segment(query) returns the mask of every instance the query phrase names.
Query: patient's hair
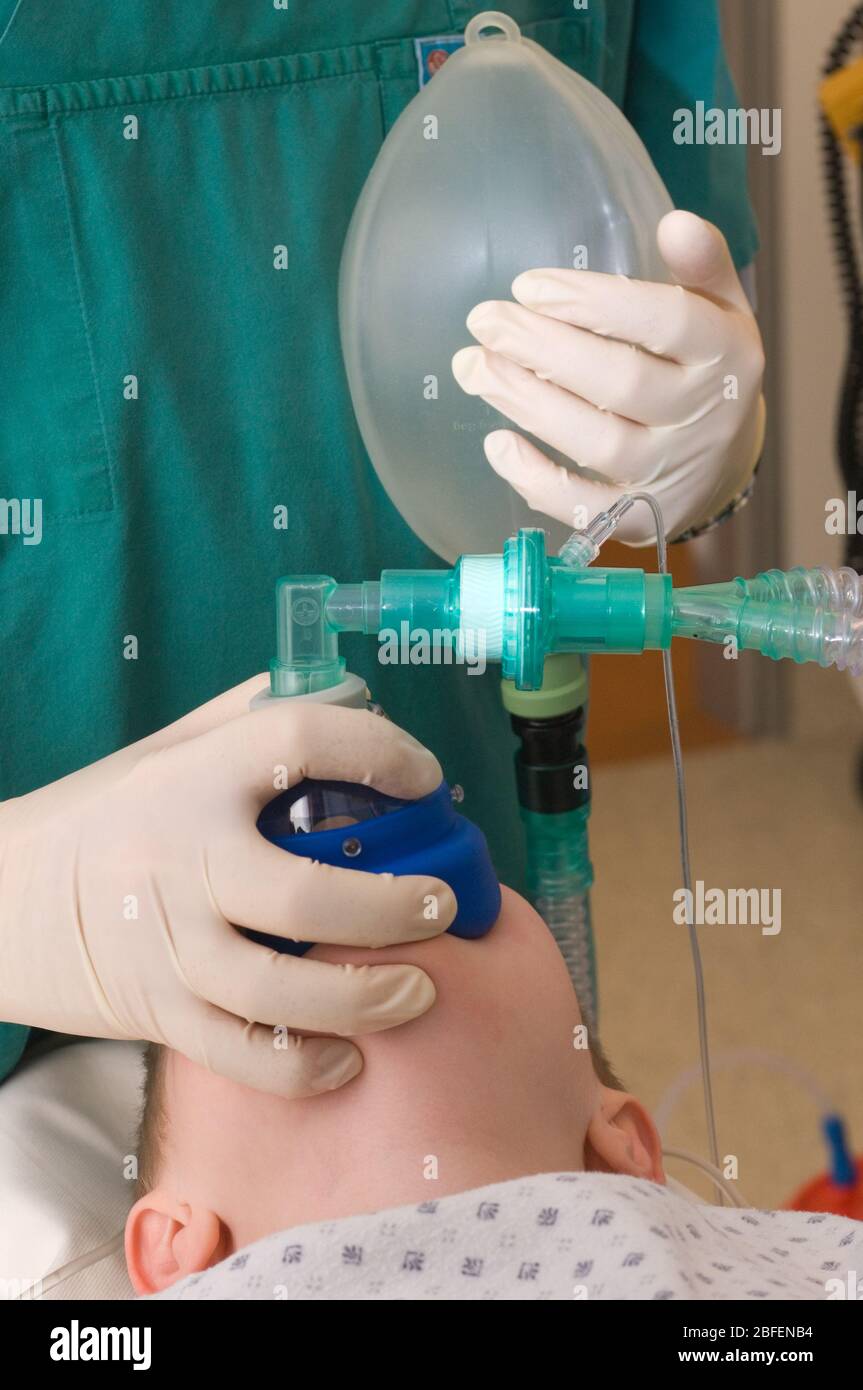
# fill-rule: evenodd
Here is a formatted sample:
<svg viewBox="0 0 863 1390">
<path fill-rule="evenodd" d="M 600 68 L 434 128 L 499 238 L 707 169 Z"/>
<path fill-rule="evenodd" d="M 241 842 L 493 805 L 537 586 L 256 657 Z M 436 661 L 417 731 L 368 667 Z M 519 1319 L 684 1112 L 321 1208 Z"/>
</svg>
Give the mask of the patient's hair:
<svg viewBox="0 0 863 1390">
<path fill-rule="evenodd" d="M 138 1169 L 136 1187 L 136 1199 L 144 1196 L 157 1185 L 162 1159 L 162 1149 L 167 1127 L 167 1114 L 165 1104 L 165 1084 L 167 1048 L 159 1044 L 148 1043 L 144 1055 L 143 1101 L 139 1125 L 137 1143 Z"/>
<path fill-rule="evenodd" d="M 136 1199 L 141 1198 L 156 1187 L 162 1162 L 162 1148 L 167 1131 L 168 1119 L 165 1103 L 165 1085 L 167 1048 L 159 1044 L 148 1043 L 144 1056 L 143 1103 L 137 1139 L 138 1173 L 136 1185 Z M 588 1043 L 596 1077 L 601 1085 L 612 1090 L 625 1091 L 624 1087 L 611 1066 L 595 1031 L 588 1028 Z"/>
<path fill-rule="evenodd" d="M 598 1034 L 592 1029 L 588 1028 L 588 1044 L 596 1076 L 601 1086 L 611 1090 L 624 1092 L 627 1088 L 620 1080 L 611 1065 L 605 1052 Z"/>
</svg>

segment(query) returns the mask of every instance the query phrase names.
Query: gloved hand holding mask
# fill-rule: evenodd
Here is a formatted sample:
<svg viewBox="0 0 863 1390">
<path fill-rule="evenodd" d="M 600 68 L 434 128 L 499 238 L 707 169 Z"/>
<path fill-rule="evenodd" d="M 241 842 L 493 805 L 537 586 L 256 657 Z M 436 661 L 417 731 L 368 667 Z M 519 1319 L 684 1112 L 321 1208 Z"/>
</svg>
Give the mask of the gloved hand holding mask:
<svg viewBox="0 0 863 1390">
<path fill-rule="evenodd" d="M 379 1031 L 422 1014 L 434 1001 L 434 986 L 422 970 L 406 965 L 342 966 L 275 953 L 243 937 L 235 925 L 295 939 L 368 947 L 422 940 L 447 930 L 457 908 L 452 890 L 436 878 L 371 874 L 318 864 L 287 853 L 267 841 L 256 828 L 257 815 L 276 793 L 307 776 L 365 783 L 397 797 L 418 798 L 438 788 L 443 774 L 435 757 L 400 728 L 366 711 L 287 700 L 249 713 L 249 700 L 266 679 L 258 676 L 161 731 L 45 788 L 0 805 L 0 1019 L 96 1037 L 150 1040 L 164 1044 L 242 1084 L 292 1097 L 333 1089 L 359 1073 L 363 1059 L 353 1043 L 331 1037 L 298 1037 L 294 1030 L 350 1036 Z M 427 920 L 428 894 L 437 900 L 437 920 Z"/>
</svg>

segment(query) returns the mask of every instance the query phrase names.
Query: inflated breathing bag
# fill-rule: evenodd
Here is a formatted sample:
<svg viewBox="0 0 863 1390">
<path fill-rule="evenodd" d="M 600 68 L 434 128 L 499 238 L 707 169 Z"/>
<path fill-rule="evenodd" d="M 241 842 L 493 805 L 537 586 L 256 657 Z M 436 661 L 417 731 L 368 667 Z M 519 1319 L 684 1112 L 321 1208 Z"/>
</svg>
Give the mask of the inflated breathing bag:
<svg viewBox="0 0 863 1390">
<path fill-rule="evenodd" d="M 503 14 L 484 14 L 467 25 L 464 47 L 454 52 L 399 117 L 378 154 L 353 215 L 343 253 L 340 284 L 340 316 L 343 352 L 356 415 L 371 460 L 392 501 L 421 539 L 450 563 L 460 554 L 499 550 L 501 541 L 520 525 L 548 524 L 552 542 L 562 542 L 567 530 L 541 518 L 488 466 L 481 443 L 487 432 L 513 423 L 457 385 L 449 366 L 455 350 L 474 342 L 464 323 L 470 309 L 481 300 L 511 298 L 511 282 L 524 269 L 554 266 L 597 270 L 656 280 L 669 279 L 654 241 L 657 223 L 673 205 L 640 139 L 621 113 L 599 90 L 521 34 L 516 23 Z"/>
</svg>

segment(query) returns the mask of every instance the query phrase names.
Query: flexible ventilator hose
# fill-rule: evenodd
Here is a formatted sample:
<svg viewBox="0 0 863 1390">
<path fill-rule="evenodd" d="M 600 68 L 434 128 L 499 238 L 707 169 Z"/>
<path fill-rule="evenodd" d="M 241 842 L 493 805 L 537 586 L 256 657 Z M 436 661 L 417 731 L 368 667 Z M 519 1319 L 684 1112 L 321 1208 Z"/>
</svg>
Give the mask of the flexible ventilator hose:
<svg viewBox="0 0 863 1390">
<path fill-rule="evenodd" d="M 673 635 L 685 636 L 722 643 L 733 637 L 741 649 L 755 649 L 774 660 L 791 659 L 798 663 L 813 661 L 823 667 L 833 665 L 854 675 L 863 674 L 863 579 L 847 566 L 834 571 L 823 566 L 810 569 L 799 567 L 789 571 L 769 570 L 749 580 L 738 578 L 728 583 L 698 586 L 673 592 Z"/>
<path fill-rule="evenodd" d="M 786 572 L 771 570 L 761 574 L 748 584 L 749 596 L 754 602 L 785 603 L 792 605 L 792 621 L 783 620 L 783 609 L 777 607 L 775 620 L 769 624 L 769 648 L 762 646 L 761 650 L 776 659 L 789 656 L 796 661 L 816 660 L 822 666 L 834 665 L 855 675 L 863 673 L 863 579 L 853 570 L 846 566 L 834 571 L 821 566 L 809 570 L 799 567 Z M 805 619 L 811 609 L 811 622 L 807 629 Z"/>
<path fill-rule="evenodd" d="M 578 809 L 556 815 L 522 816 L 526 836 L 528 891 L 530 899 L 552 933 L 567 966 L 583 1017 L 589 1028 L 596 1027 L 598 1007 L 596 966 L 588 889 L 593 877 L 588 853 L 587 812 Z"/>
<path fill-rule="evenodd" d="M 798 567 L 788 572 L 767 571 L 751 582 L 750 591 L 753 597 L 761 597 L 758 587 L 759 581 L 766 581 L 764 597 L 785 594 L 796 602 L 813 605 L 831 612 L 845 614 L 851 618 L 863 618 L 863 578 L 847 566 L 835 571 L 819 566 L 811 571 Z"/>
</svg>

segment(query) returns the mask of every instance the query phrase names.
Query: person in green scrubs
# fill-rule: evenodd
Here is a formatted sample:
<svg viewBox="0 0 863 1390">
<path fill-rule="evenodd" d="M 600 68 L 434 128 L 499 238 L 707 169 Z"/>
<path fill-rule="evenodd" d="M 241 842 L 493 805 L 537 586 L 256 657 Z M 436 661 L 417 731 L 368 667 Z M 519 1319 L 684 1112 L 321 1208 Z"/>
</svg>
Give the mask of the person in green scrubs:
<svg viewBox="0 0 863 1390">
<path fill-rule="evenodd" d="M 0 952 L 0 1029 L 0 1077 L 15 1067 L 29 1027 L 168 1041 L 229 1071 L 228 1054 L 157 1020 L 158 980 L 147 996 L 122 900 L 112 906 L 125 947 L 111 958 L 112 997 L 77 1010 L 72 985 L 64 1004 L 57 962 L 86 979 L 90 998 L 108 989 L 79 913 L 106 909 L 72 901 L 76 869 L 57 870 L 84 824 L 89 854 L 147 864 L 154 844 L 122 795 L 168 800 L 191 816 L 211 763 L 176 757 L 163 784 L 128 746 L 157 732 L 263 669 L 272 653 L 272 586 L 286 572 L 352 576 L 440 564 L 394 511 L 362 447 L 341 362 L 336 307 L 338 263 L 351 211 L 386 133 L 439 60 L 440 38 L 457 38 L 484 5 L 445 0 L 240 5 L 214 0 L 165 7 L 154 0 L 119 0 L 97 11 L 85 0 L 0 2 L 0 317 L 8 344 L 0 380 L 0 495 L 18 501 L 21 523 L 0 536 Z M 713 0 L 511 0 L 505 7 L 526 34 L 603 89 L 635 124 L 675 200 L 721 228 L 738 267 L 748 266 L 757 248 L 742 147 L 674 144 L 668 137 L 676 107 L 736 105 Z M 420 686 L 403 668 L 379 666 L 372 646 L 348 637 L 343 653 L 394 721 L 436 752 L 445 776 L 465 789 L 464 809 L 486 832 L 497 867 L 517 887 L 524 856 L 513 786 L 511 737 L 493 673 L 466 681 L 456 668 L 441 668 Z M 188 975 L 176 1019 L 205 1000 L 242 1025 L 257 967 L 228 955 L 227 934 L 212 930 L 196 945 L 197 976 L 174 957 L 164 977 Z M 285 1023 L 299 1027 L 308 992 L 318 988 L 320 1031 L 358 1017 L 358 1003 L 298 960 L 284 992 Z M 338 729 L 286 729 L 303 765 L 305 737 L 321 775 L 339 776 Z M 402 980 L 391 984 L 403 1005 L 372 1008 L 378 1028 L 422 1012 L 434 995 Z M 49 1003 L 37 1010 L 23 984 L 23 920 L 32 936 Z M 233 726 L 214 750 L 222 763 L 236 754 L 245 693 L 208 720 Z M 279 929 L 308 939 L 313 908 L 293 895 Z M 195 875 L 200 845 L 173 834 L 178 875 Z M 369 744 L 369 771 L 392 777 L 391 748 Z M 245 995 L 211 981 L 221 971 L 249 980 Z M 200 807 L 204 831 L 222 789 L 216 780 Z M 251 1082 L 278 1087 L 258 1060 L 242 1072 Z M 329 1086 L 353 1076 L 346 1042 Z M 283 1086 L 287 1094 L 324 1086 L 308 1073 Z M 22 524 L 37 498 L 41 508 L 39 541 Z M 428 772 L 414 768 L 405 785 L 427 790 Z M 181 927 L 169 914 L 158 925 L 163 942 Z M 107 773 L 89 766 L 116 754 Z M 347 921 L 339 940 L 358 940 Z"/>
</svg>

